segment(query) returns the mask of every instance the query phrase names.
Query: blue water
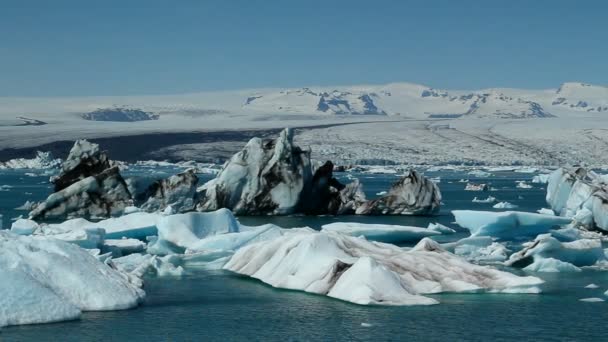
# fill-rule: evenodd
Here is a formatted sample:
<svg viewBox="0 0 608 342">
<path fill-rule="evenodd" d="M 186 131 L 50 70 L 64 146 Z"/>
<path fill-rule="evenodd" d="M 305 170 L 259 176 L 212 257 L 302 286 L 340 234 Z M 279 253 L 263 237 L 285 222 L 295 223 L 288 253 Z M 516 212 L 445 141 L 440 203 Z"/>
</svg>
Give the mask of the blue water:
<svg viewBox="0 0 608 342">
<path fill-rule="evenodd" d="M 545 280 L 542 294 L 444 294 L 432 296 L 442 304 L 426 307 L 364 307 L 308 293 L 275 289 L 257 281 L 223 272 L 200 272 L 181 278 L 147 278 L 145 288 L 148 297 L 142 306 L 133 310 L 109 312 L 88 312 L 78 321 L 41 325 L 7 327 L 0 332 L 0 341 L 100 341 L 119 340 L 142 341 L 231 341 L 250 340 L 257 341 L 282 340 L 305 341 L 312 340 L 335 341 L 349 340 L 374 341 L 402 340 L 417 341 L 501 341 L 505 340 L 600 341 L 607 340 L 608 303 L 584 303 L 578 299 L 590 297 L 602 297 L 608 286 L 608 272 L 586 270 L 580 273 L 534 274 Z M 464 184 L 456 181 L 462 177 L 476 181 L 461 172 L 438 172 L 427 175 L 443 177 L 440 184 L 445 204 L 437 217 L 249 217 L 239 219 L 244 224 L 258 224 L 272 222 L 285 227 L 309 226 L 318 228 L 326 222 L 351 221 L 425 226 L 430 222 L 439 222 L 454 227 L 450 209 L 493 210 L 490 204 L 471 203 L 471 198 L 492 196 L 519 205 L 519 210 L 534 211 L 544 206 L 544 185 L 534 184 L 534 189 L 515 189 L 515 180 L 529 180 L 532 175 L 504 172 L 478 182 L 491 182 L 498 192 L 463 192 Z M 0 172 L 0 183 L 15 186 L 5 192 L 0 192 L 0 213 L 5 214 L 5 228 L 10 222 L 10 218 L 20 214 L 12 209 L 28 199 L 40 200 L 49 192 L 49 186 L 41 183 L 49 177 L 28 177 L 19 172 Z M 370 199 L 397 179 L 397 175 L 358 175 Z M 599 284 L 599 289 L 584 289 L 590 283 Z M 449 239 L 456 239 L 467 235 L 461 231 Z M 363 327 L 361 323 L 369 323 L 372 327 Z"/>
</svg>

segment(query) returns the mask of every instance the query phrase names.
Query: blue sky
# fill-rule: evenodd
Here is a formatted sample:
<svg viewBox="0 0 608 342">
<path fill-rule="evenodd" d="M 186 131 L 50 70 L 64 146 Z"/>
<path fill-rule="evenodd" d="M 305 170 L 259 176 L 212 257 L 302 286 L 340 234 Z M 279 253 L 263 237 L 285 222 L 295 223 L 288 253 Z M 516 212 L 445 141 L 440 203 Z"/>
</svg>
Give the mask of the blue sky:
<svg viewBox="0 0 608 342">
<path fill-rule="evenodd" d="M 310 85 L 373 84 L 403 81 L 426 84 L 433 87 L 469 89 L 494 86 L 533 88 L 555 88 L 565 81 L 579 81 L 608 85 L 608 1 L 495 1 L 491 0 L 465 1 L 358 1 L 286 1 L 219 1 L 49 1 L 1 0 L 0 5 L 0 96 L 41 96 L 155 94 L 261 87 L 288 87 Z"/>
</svg>

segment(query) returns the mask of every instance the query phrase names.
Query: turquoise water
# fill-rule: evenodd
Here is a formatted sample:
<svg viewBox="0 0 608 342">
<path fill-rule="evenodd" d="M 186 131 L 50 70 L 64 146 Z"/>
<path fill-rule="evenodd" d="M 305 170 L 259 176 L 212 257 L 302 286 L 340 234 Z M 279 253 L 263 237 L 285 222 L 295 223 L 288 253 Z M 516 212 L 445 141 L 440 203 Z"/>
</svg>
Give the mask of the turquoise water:
<svg viewBox="0 0 608 342">
<path fill-rule="evenodd" d="M 508 340 L 597 341 L 607 340 L 608 311 L 605 303 L 584 303 L 578 299 L 590 297 L 602 297 L 608 286 L 608 272 L 588 271 L 577 273 L 535 274 L 546 281 L 543 294 L 444 294 L 432 296 L 442 304 L 426 307 L 364 307 L 308 293 L 275 289 L 257 281 L 223 272 L 200 272 L 181 278 L 147 278 L 145 289 L 148 297 L 142 306 L 133 310 L 109 312 L 88 312 L 78 321 L 41 325 L 7 327 L 0 332 L 0 341 L 100 341 L 119 340 L 142 341 L 218 341 L 251 340 L 255 341 L 284 340 L 303 341 L 312 340 L 335 341 L 343 340 L 368 341 L 406 340 L 413 341 L 497 341 Z M 430 222 L 439 222 L 454 227 L 449 211 L 453 209 L 493 210 L 490 204 L 471 203 L 471 198 L 491 195 L 518 205 L 522 211 L 534 211 L 544 206 L 544 185 L 534 184 L 534 189 L 515 189 L 515 180 L 531 179 L 531 174 L 497 173 L 492 178 L 479 180 L 491 183 L 498 191 L 484 193 L 463 191 L 464 184 L 456 181 L 461 178 L 473 179 L 456 172 L 428 173 L 428 176 L 442 176 L 441 186 L 445 204 L 437 217 L 272 217 L 240 218 L 241 222 L 247 224 L 275 223 L 285 227 L 309 226 L 316 227 L 333 221 L 353 221 L 425 226 Z M 29 177 L 17 172 L 0 172 L 0 184 L 15 185 L 8 191 L 0 193 L 0 213 L 5 214 L 5 228 L 17 212 L 11 209 L 27 200 L 44 198 L 49 190 L 42 182 L 49 177 Z M 389 175 L 355 175 L 361 178 L 369 197 L 389 186 L 398 177 Z M 590 283 L 599 284 L 599 289 L 584 289 Z M 450 237 L 455 240 L 467 234 L 461 232 Z M 33 194 L 25 196 L 26 189 Z"/>
</svg>

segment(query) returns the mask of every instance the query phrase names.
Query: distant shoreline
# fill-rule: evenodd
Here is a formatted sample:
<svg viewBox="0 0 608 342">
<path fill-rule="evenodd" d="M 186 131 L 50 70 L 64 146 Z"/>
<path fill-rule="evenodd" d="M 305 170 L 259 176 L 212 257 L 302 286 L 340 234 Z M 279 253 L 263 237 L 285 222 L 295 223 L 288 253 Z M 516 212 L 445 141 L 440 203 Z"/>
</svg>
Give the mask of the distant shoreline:
<svg viewBox="0 0 608 342">
<path fill-rule="evenodd" d="M 253 137 L 272 138 L 277 135 L 283 128 L 265 129 L 227 130 L 187 132 L 149 133 L 86 139 L 99 144 L 102 149 L 108 152 L 112 159 L 128 162 L 134 162 L 140 160 L 168 160 L 172 162 L 180 161 L 170 155 L 157 155 L 160 149 L 176 145 L 191 144 L 199 144 L 219 142 L 240 142 L 244 144 Z M 9 148 L 0 150 L 0 162 L 6 161 L 17 158 L 34 158 L 37 151 L 50 152 L 56 157 L 65 158 L 74 144 L 74 140 L 60 140 L 42 145 L 20 148 Z M 297 130 L 321 129 L 330 127 L 362 123 L 366 122 L 347 122 L 310 126 L 292 127 Z M 156 153 L 152 157 L 152 151 Z"/>
</svg>

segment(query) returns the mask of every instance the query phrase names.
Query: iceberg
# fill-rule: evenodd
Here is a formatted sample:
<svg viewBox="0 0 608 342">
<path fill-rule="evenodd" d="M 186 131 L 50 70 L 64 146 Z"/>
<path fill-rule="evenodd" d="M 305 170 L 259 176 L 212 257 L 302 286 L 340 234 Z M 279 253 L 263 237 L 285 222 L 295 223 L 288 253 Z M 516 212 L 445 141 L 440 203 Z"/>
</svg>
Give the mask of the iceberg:
<svg viewBox="0 0 608 342">
<path fill-rule="evenodd" d="M 393 184 L 386 195 L 377 199 L 367 201 L 363 203 L 356 209 L 355 213 L 362 215 L 432 215 L 438 213 L 441 203 L 441 193 L 438 186 L 430 180 L 414 170 L 409 170 L 400 180 Z"/>
<path fill-rule="evenodd" d="M 2 277 L 0 284 L 0 309 L 0 326 L 52 322 L 79 318 L 81 311 L 114 310 L 128 309 L 137 306 L 143 299 L 145 294 L 130 277 L 100 262 L 93 256 L 79 247 L 59 240 L 29 236 L 21 236 L 0 230 L 0 270 Z"/>
<path fill-rule="evenodd" d="M 467 191 L 487 191 L 489 190 L 489 186 L 487 184 L 483 184 L 467 183 L 464 190 Z"/>
<path fill-rule="evenodd" d="M 456 232 L 455 230 L 439 223 L 429 223 L 429 225 L 427 227 L 428 230 L 430 230 L 438 232 L 442 234 L 452 234 Z"/>
<path fill-rule="evenodd" d="M 39 227 L 38 223 L 32 220 L 26 219 L 22 219 L 20 218 L 13 222 L 11 226 L 11 232 L 20 235 L 30 235 L 34 233 Z"/>
<path fill-rule="evenodd" d="M 606 177 L 602 177 L 591 171 L 581 168 L 568 169 L 560 168 L 552 173 L 549 178 L 546 198 L 547 202 L 556 213 L 562 216 L 575 218 L 575 223 L 586 228 L 598 228 L 608 232 L 608 185 L 606 182 Z"/>
<path fill-rule="evenodd" d="M 32 159 L 19 158 L 6 161 L 7 162 L 0 162 L 0 169 L 28 169 L 51 170 L 56 169 L 60 167 L 62 162 L 61 159 L 54 158 L 51 152 L 45 152 L 37 151 L 36 156 Z"/>
<path fill-rule="evenodd" d="M 362 305 L 423 305 L 438 304 L 437 300 L 424 296 L 428 294 L 447 292 L 498 292 L 539 293 L 542 280 L 535 277 L 522 277 L 488 267 L 474 265 L 444 250 L 435 242 L 426 237 L 410 250 L 405 251 L 393 245 L 379 243 L 332 232 L 316 232 L 302 231 L 270 240 L 248 245 L 238 250 L 223 269 L 255 278 L 275 287 L 316 293 Z"/>
<path fill-rule="evenodd" d="M 532 183 L 543 184 L 544 184 L 548 183 L 550 175 L 551 174 L 538 174 L 540 175 L 535 175 L 532 180 Z"/>
<path fill-rule="evenodd" d="M 137 239 L 127 238 L 121 239 L 106 239 L 103 244 L 102 249 L 104 252 L 108 252 L 117 257 L 125 256 L 130 254 L 144 252 L 146 248 L 146 243 Z"/>
<path fill-rule="evenodd" d="M 497 199 L 496 198 L 492 196 L 489 196 L 485 199 L 478 199 L 478 197 L 473 197 L 475 198 L 471 201 L 474 203 L 486 203 L 490 204 L 496 202 Z"/>
<path fill-rule="evenodd" d="M 508 202 L 500 202 L 494 205 L 493 206 L 494 209 L 513 209 L 518 208 L 518 206 Z"/>
<path fill-rule="evenodd" d="M 516 184 L 517 182 L 516 188 L 523 189 L 529 189 L 533 188 L 533 186 L 524 182 L 525 181 L 517 181 Z"/>
<path fill-rule="evenodd" d="M 142 210 L 150 212 L 159 211 L 164 209 L 170 206 L 175 212 L 185 212 L 194 210 L 197 202 L 197 194 L 196 194 L 198 179 L 193 169 L 190 169 L 185 172 L 172 176 L 166 179 L 158 180 L 151 184 L 146 191 L 140 194 L 136 195 L 136 202 L 142 202 L 138 205 Z"/>
<path fill-rule="evenodd" d="M 130 193 L 124 180 L 120 175 L 117 167 L 112 167 L 94 176 L 90 176 L 67 186 L 50 195 L 46 200 L 35 207 L 29 214 L 30 218 L 35 219 L 51 219 L 67 217 L 106 217 L 119 215 L 123 213 L 124 208 L 130 205 L 132 201 Z M 64 183 L 56 183 L 56 187 L 60 184 L 61 187 Z"/>
<path fill-rule="evenodd" d="M 389 243 L 409 242 L 422 240 L 422 238 L 441 234 L 440 232 L 424 228 L 397 225 L 377 224 L 367 224 L 351 222 L 338 222 L 329 224 L 322 225 L 322 231 L 338 233 L 356 237 L 361 236 L 368 240 Z"/>
<path fill-rule="evenodd" d="M 601 298 L 595 297 L 590 297 L 592 298 L 587 298 L 579 299 L 579 301 L 586 302 L 592 302 L 590 303 L 599 302 L 604 302 L 605 300 Z"/>
<path fill-rule="evenodd" d="M 554 227 L 571 223 L 572 220 L 568 218 L 532 213 L 512 211 L 498 212 L 483 211 L 461 210 L 452 211 L 458 225 L 469 230 L 472 236 L 490 236 L 502 239 L 515 239 L 538 235 L 538 234 L 547 232 Z"/>
<path fill-rule="evenodd" d="M 526 270 L 541 272 L 552 272 L 577 271 L 579 267 L 595 265 L 598 262 L 606 260 L 600 239 L 582 239 L 569 242 L 561 242 L 550 234 L 541 234 L 520 251 L 511 255 L 506 264 L 510 266 L 517 266 L 522 267 Z"/>
<path fill-rule="evenodd" d="M 213 235 L 235 232 L 239 232 L 240 226 L 230 210 L 226 209 L 220 209 L 214 212 L 202 213 L 194 212 L 181 214 L 177 214 L 163 217 L 157 223 L 159 241 L 165 241 L 173 245 L 184 249 L 188 249 L 200 240 Z"/>
<path fill-rule="evenodd" d="M 309 151 L 305 151 L 293 144 L 293 129 L 284 129 L 276 140 L 266 141 L 259 138 L 253 138 L 248 142 L 243 150 L 233 156 L 224 166 L 215 179 L 203 185 L 201 196 L 202 200 L 198 207 L 199 211 L 211 211 L 223 208 L 228 208 L 238 215 L 273 214 L 290 214 L 296 212 L 302 191 L 312 180 L 312 174 Z"/>
<path fill-rule="evenodd" d="M 486 178 L 492 176 L 492 174 L 491 173 L 480 170 L 473 170 L 467 173 L 469 175 L 480 178 Z"/>
<path fill-rule="evenodd" d="M 504 262 L 508 257 L 509 251 L 502 243 L 495 242 L 493 238 L 486 236 L 478 236 L 472 237 L 464 238 L 455 242 L 447 243 L 440 245 L 447 250 L 470 261 L 478 263 L 482 262 L 489 263 Z"/>
</svg>

